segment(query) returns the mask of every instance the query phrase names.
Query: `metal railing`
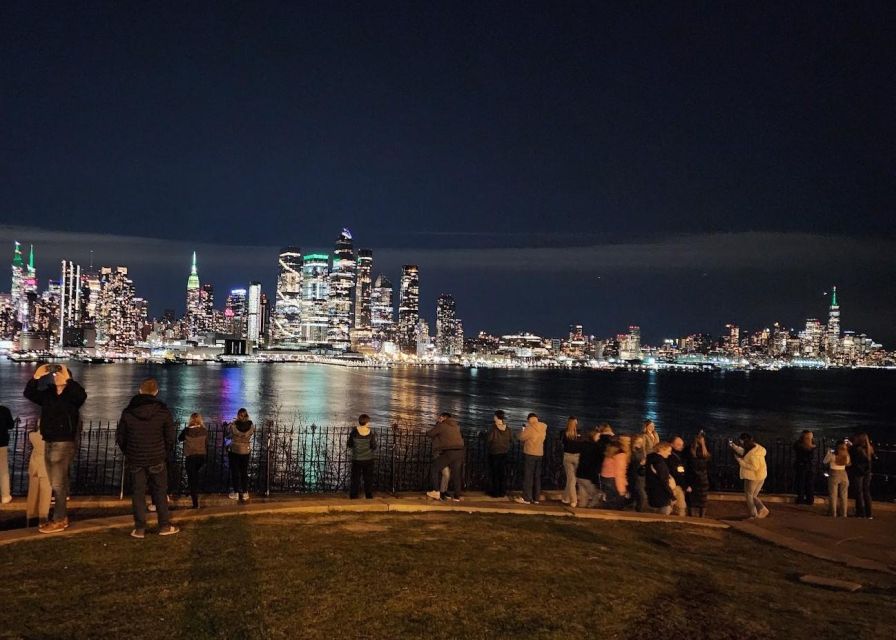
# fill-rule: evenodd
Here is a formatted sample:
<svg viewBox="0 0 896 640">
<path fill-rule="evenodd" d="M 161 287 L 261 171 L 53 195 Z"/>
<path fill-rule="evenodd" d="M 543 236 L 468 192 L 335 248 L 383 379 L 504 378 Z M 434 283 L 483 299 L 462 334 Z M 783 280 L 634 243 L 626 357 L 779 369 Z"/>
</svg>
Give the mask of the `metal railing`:
<svg viewBox="0 0 896 640">
<path fill-rule="evenodd" d="M 256 494 L 287 493 L 319 493 L 348 491 L 351 459 L 345 444 L 352 427 L 287 425 L 266 419 L 258 424 L 251 453 L 249 468 L 250 491 Z M 115 442 L 115 421 L 90 421 L 82 424 L 71 476 L 72 495 L 121 495 L 129 489 L 124 457 Z M 428 489 L 432 452 L 430 440 L 421 429 L 394 427 L 375 428 L 378 444 L 375 454 L 374 474 L 376 489 L 381 492 L 422 491 Z M 206 463 L 201 472 L 201 488 L 204 493 L 230 491 L 230 472 L 225 441 L 227 422 L 207 421 L 208 437 Z M 13 495 L 26 495 L 28 486 L 28 463 L 32 448 L 26 434 L 34 428 L 34 421 L 17 419 L 10 436 L 8 453 Z M 766 448 L 769 473 L 764 490 L 771 493 L 793 492 L 794 478 L 792 441 L 777 440 L 761 442 Z M 464 487 L 469 490 L 487 490 L 489 479 L 488 456 L 484 431 L 465 431 Z M 724 438 L 706 438 L 712 457 L 710 465 L 710 488 L 714 491 L 741 491 L 737 464 Z M 896 448 L 878 447 L 871 490 L 876 500 L 892 500 L 896 495 Z M 547 489 L 563 487 L 561 431 L 550 431 L 545 442 L 542 484 Z M 188 492 L 182 445 L 178 442 L 169 459 L 169 491 L 175 495 Z M 520 443 L 514 441 L 507 459 L 508 489 L 520 489 L 522 477 L 522 452 Z M 817 495 L 825 495 L 827 491 L 821 460 L 833 440 L 821 438 L 817 442 L 815 469 Z"/>
</svg>

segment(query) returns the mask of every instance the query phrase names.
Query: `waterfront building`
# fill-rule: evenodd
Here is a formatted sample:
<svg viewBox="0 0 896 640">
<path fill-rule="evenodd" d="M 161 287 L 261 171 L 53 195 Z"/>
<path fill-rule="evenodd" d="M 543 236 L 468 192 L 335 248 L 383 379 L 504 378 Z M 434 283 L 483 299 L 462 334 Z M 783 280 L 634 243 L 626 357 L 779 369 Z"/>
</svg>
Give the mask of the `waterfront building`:
<svg viewBox="0 0 896 640">
<path fill-rule="evenodd" d="M 517 334 L 510 334 L 501 336 L 496 353 L 501 354 L 508 355 L 518 359 L 529 359 L 549 356 L 549 348 L 545 346 L 544 340 L 539 336 L 526 332 L 522 332 Z"/>
<path fill-rule="evenodd" d="M 270 338 L 273 345 L 278 346 L 294 346 L 302 340 L 302 274 L 303 259 L 300 247 L 290 246 L 281 250 L 278 259 L 278 274 L 273 312 L 271 316 Z"/>
<path fill-rule="evenodd" d="M 425 319 L 419 318 L 415 328 L 415 352 L 417 356 L 421 358 L 431 355 L 431 342 L 429 325 Z"/>
<path fill-rule="evenodd" d="M 242 338 L 247 336 L 247 329 L 248 293 L 245 288 L 232 289 L 226 300 L 224 315 L 227 328 L 226 332 L 236 338 Z"/>
<path fill-rule="evenodd" d="M 733 323 L 725 324 L 726 332 L 722 340 L 723 351 L 726 355 L 735 356 L 733 357 L 739 356 L 741 352 L 740 347 L 740 331 L 739 326 Z"/>
<path fill-rule="evenodd" d="M 25 292 L 25 287 L 26 271 L 21 251 L 21 245 L 17 240 L 14 244 L 14 254 L 11 269 L 11 282 L 10 305 L 14 311 L 15 329 L 16 334 L 27 322 L 27 306 Z"/>
<path fill-rule="evenodd" d="M 636 325 L 630 325 L 628 334 L 621 334 L 616 337 L 619 344 L 619 358 L 623 360 L 640 360 L 642 356 L 640 327 Z"/>
<path fill-rule="evenodd" d="M 134 302 L 135 294 L 134 284 L 128 276 L 128 267 L 119 266 L 117 267 L 101 267 L 99 274 L 101 286 L 97 312 L 97 335 L 96 339 L 97 349 L 109 353 L 125 353 L 133 347 L 137 339 L 137 313 Z"/>
<path fill-rule="evenodd" d="M 373 252 L 369 249 L 358 249 L 357 262 L 355 293 L 355 309 L 354 328 L 368 330 L 372 329 L 372 313 L 371 308 Z"/>
<path fill-rule="evenodd" d="M 352 297 L 356 276 L 356 264 L 352 236 L 349 230 L 344 228 L 337 240 L 334 252 L 332 268 L 329 277 L 328 314 L 328 321 L 327 342 L 334 347 L 340 349 L 346 349 L 350 344 L 350 333 L 354 320 Z"/>
<path fill-rule="evenodd" d="M 375 343 L 380 346 L 385 342 L 393 341 L 394 335 L 394 327 L 395 321 L 394 316 L 393 285 L 388 278 L 381 274 L 375 280 L 371 289 L 371 299 L 370 306 L 372 338 Z"/>
<path fill-rule="evenodd" d="M 586 342 L 585 335 L 583 329 L 583 325 L 577 324 L 569 326 L 569 336 L 567 346 L 567 354 L 571 357 L 581 357 L 585 354 Z"/>
<path fill-rule="evenodd" d="M 62 347 L 78 347 L 83 345 L 82 316 L 86 305 L 82 299 L 83 288 L 81 269 L 79 265 L 75 265 L 72 261 L 62 260 L 59 292 L 59 318 L 57 343 Z"/>
<path fill-rule="evenodd" d="M 840 326 L 840 308 L 837 297 L 837 288 L 833 285 L 826 335 L 826 350 L 829 357 L 833 359 L 837 356 L 839 347 L 841 327 Z"/>
<path fill-rule="evenodd" d="M 214 287 L 214 285 L 210 283 L 201 284 L 200 291 L 200 306 L 201 312 L 198 318 L 198 322 L 199 332 L 215 331 Z"/>
<path fill-rule="evenodd" d="M 184 318 L 186 337 L 195 337 L 201 331 L 202 327 L 203 307 L 201 297 L 200 281 L 198 275 L 196 254 L 195 250 L 192 255 L 192 261 L 190 274 L 188 278 L 186 294 L 186 312 Z"/>
<path fill-rule="evenodd" d="M 17 322 L 15 310 L 12 304 L 11 298 L 11 294 L 0 293 L 0 341 L 5 342 L 12 341 L 17 331 Z"/>
<path fill-rule="evenodd" d="M 450 348 L 452 355 L 459 355 L 463 354 L 465 350 L 464 343 L 464 331 L 462 319 L 456 317 L 454 330 L 453 343 Z"/>
<path fill-rule="evenodd" d="M 456 302 L 453 296 L 449 294 L 442 294 L 437 298 L 436 319 L 436 339 L 435 346 L 437 354 L 441 356 L 447 356 L 460 355 L 463 350 L 463 339 L 462 328 L 458 335 L 458 328 L 459 320 L 456 313 Z"/>
<path fill-rule="evenodd" d="M 417 265 L 403 265 L 400 284 L 398 317 L 398 326 L 397 335 L 399 347 L 403 353 L 416 353 L 416 347 L 415 332 L 419 318 L 419 270 Z"/>
<path fill-rule="evenodd" d="M 247 303 L 247 331 L 246 336 L 248 341 L 253 345 L 258 345 L 262 340 L 262 334 L 261 330 L 262 322 L 262 286 L 260 282 L 255 281 L 250 283 L 248 290 Z"/>
<path fill-rule="evenodd" d="M 804 357 L 813 358 L 821 358 L 823 345 L 824 327 L 817 318 L 810 318 L 806 320 L 804 331 L 800 333 L 801 348 L 800 346 L 801 353 Z"/>
<path fill-rule="evenodd" d="M 329 323 L 328 310 L 329 284 L 329 257 L 325 254 L 309 254 L 304 256 L 302 270 L 301 343 L 312 345 L 326 343 Z"/>
</svg>

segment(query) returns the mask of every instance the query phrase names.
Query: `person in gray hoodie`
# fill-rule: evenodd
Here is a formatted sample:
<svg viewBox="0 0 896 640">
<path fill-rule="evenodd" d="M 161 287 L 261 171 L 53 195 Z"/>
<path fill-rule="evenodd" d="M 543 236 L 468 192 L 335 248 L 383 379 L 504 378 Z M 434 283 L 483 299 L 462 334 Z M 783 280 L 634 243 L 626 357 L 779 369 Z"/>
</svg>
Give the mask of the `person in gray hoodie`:
<svg viewBox="0 0 896 640">
<path fill-rule="evenodd" d="M 190 417 L 188 424 L 178 436 L 178 441 L 183 442 L 183 451 L 193 509 L 199 508 L 199 486 L 200 482 L 199 475 L 200 471 L 206 462 L 206 456 L 208 432 L 203 422 L 201 414 L 193 412 Z"/>
<path fill-rule="evenodd" d="M 458 424 L 450 413 L 444 412 L 439 415 L 436 425 L 425 434 L 432 440 L 433 453 L 435 457 L 431 469 L 431 486 L 435 488 L 440 487 L 442 468 L 449 467 L 453 492 L 449 494 L 434 489 L 426 493 L 431 499 L 451 499 L 458 502 L 461 498 L 462 474 L 464 455 L 464 441 Z"/>
<path fill-rule="evenodd" d="M 256 429 L 245 408 L 240 408 L 234 421 L 228 425 L 227 434 L 229 441 L 229 459 L 233 492 L 228 496 L 232 499 L 238 498 L 241 503 L 247 502 L 249 498 L 248 487 L 248 471 L 251 452 L 251 442 Z"/>
</svg>

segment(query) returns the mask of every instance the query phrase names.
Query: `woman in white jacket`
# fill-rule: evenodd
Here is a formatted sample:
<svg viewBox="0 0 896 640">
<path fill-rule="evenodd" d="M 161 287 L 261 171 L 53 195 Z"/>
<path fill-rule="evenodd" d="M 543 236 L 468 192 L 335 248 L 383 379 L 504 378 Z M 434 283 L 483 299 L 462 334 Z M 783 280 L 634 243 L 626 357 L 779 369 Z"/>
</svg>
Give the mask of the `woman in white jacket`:
<svg viewBox="0 0 896 640">
<path fill-rule="evenodd" d="M 739 439 L 739 444 L 732 442 L 728 444 L 733 451 L 740 468 L 740 477 L 744 482 L 744 490 L 750 518 L 766 518 L 769 514 L 769 510 L 758 497 L 767 476 L 766 453 L 765 448 L 755 442 L 750 434 L 744 432 Z"/>
</svg>

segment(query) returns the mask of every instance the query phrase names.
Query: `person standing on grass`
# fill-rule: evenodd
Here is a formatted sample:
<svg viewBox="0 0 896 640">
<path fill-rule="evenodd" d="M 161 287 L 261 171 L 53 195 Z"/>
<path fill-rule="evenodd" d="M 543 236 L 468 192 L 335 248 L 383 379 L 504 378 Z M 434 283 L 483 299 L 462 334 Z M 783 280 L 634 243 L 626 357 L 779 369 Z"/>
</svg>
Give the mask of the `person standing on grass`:
<svg viewBox="0 0 896 640">
<path fill-rule="evenodd" d="M 740 477 L 744 482 L 744 490 L 750 518 L 764 518 L 768 516 L 770 511 L 758 497 L 767 476 L 766 453 L 765 448 L 755 442 L 752 436 L 747 433 L 742 433 L 738 442 L 729 442 L 729 446 L 732 450 L 740 468 Z"/>
<path fill-rule="evenodd" d="M 366 499 L 373 499 L 373 476 L 374 452 L 377 448 L 376 436 L 369 425 L 370 419 L 367 414 L 361 414 L 358 419 L 358 426 L 353 428 L 347 440 L 347 447 L 350 451 L 352 456 L 349 499 L 357 499 L 361 480 L 363 475 L 365 494 Z"/>
<path fill-rule="evenodd" d="M 575 508 L 577 504 L 576 474 L 580 459 L 583 441 L 577 429 L 578 423 L 576 416 L 570 416 L 567 421 L 566 428 L 562 438 L 563 448 L 563 466 L 565 473 L 565 487 L 562 499 L 563 503 Z"/>
<path fill-rule="evenodd" d="M 122 413 L 116 430 L 116 443 L 124 454 L 126 466 L 132 479 L 132 498 L 135 527 L 130 536 L 139 539 L 144 539 L 146 526 L 146 504 L 145 497 L 148 483 L 157 514 L 160 536 L 177 534 L 179 529 L 171 524 L 167 496 L 167 467 L 168 454 L 175 444 L 175 427 L 173 418 L 167 406 L 157 398 L 159 391 L 158 382 L 153 378 L 148 378 L 141 383 L 139 390 Z"/>
<path fill-rule="evenodd" d="M 647 452 L 645 449 L 645 440 L 643 434 L 637 434 L 631 438 L 631 449 L 630 462 L 628 466 L 628 482 L 629 490 L 634 499 L 635 507 L 638 512 L 644 512 L 648 507 L 648 503 L 645 484 L 646 480 L 646 464 Z"/>
<path fill-rule="evenodd" d="M 6 504 L 12 501 L 8 455 L 9 435 L 9 431 L 13 429 L 15 425 L 12 415 L 8 407 L 0 405 L 0 503 Z"/>
<path fill-rule="evenodd" d="M 39 428 L 45 444 L 45 465 L 55 499 L 52 521 L 39 528 L 39 533 L 55 533 L 68 529 L 67 503 L 70 479 L 70 467 L 75 455 L 75 444 L 80 428 L 80 410 L 87 398 L 84 388 L 72 379 L 69 371 L 65 365 L 44 365 L 37 368 L 32 379 L 26 384 L 23 396 L 41 407 Z"/>
<path fill-rule="evenodd" d="M 45 460 L 45 444 L 36 424 L 34 429 L 28 435 L 31 446 L 31 452 L 28 468 L 28 491 L 26 501 L 26 525 L 30 525 L 31 519 L 38 519 L 38 526 L 44 526 L 47 522 L 51 503 L 52 490 L 47 472 Z"/>
<path fill-rule="evenodd" d="M 653 421 L 648 419 L 643 422 L 642 434 L 645 442 L 645 451 L 649 452 L 653 452 L 660 440 Z"/>
<path fill-rule="evenodd" d="M 627 457 L 619 438 L 613 438 L 606 447 L 600 473 L 600 488 L 605 497 L 604 507 L 611 509 L 620 509 L 624 508 L 627 492 Z"/>
<path fill-rule="evenodd" d="M 687 486 L 686 497 L 689 516 L 705 517 L 705 512 L 709 489 L 709 465 L 711 456 L 706 443 L 704 432 L 701 430 L 692 442 L 687 452 L 686 477 Z"/>
<path fill-rule="evenodd" d="M 517 497 L 516 501 L 523 504 L 539 504 L 541 489 L 541 475 L 547 426 L 545 423 L 539 421 L 538 416 L 534 413 L 530 413 L 518 439 L 523 443 L 524 456 L 523 493 L 522 497 Z"/>
<path fill-rule="evenodd" d="M 464 441 L 458 424 L 450 413 L 444 412 L 439 415 L 436 425 L 425 433 L 431 439 L 434 458 L 431 469 L 431 487 L 441 487 L 442 470 L 448 466 L 450 473 L 450 477 L 453 490 L 452 494 L 434 489 L 425 494 L 430 498 L 435 499 L 461 501 L 462 475 L 464 456 Z"/>
<path fill-rule="evenodd" d="M 675 483 L 669 472 L 667 461 L 672 451 L 672 444 L 665 442 L 658 443 L 653 452 L 647 455 L 646 462 L 646 491 L 648 499 L 648 504 L 652 511 L 665 515 L 672 514 L 672 506 L 675 496 L 674 491 Z"/>
<path fill-rule="evenodd" d="M 240 408 L 237 413 L 236 419 L 227 426 L 227 436 L 230 441 L 229 450 L 229 459 L 233 492 L 228 496 L 232 499 L 239 499 L 240 504 L 249 501 L 248 484 L 248 471 L 251 452 L 252 439 L 256 429 L 245 408 Z"/>
<path fill-rule="evenodd" d="M 851 464 L 850 471 L 852 475 L 856 504 L 856 517 L 872 519 L 872 502 L 871 493 L 872 463 L 876 458 L 874 448 L 867 433 L 862 432 L 856 435 L 850 450 Z"/>
<path fill-rule="evenodd" d="M 835 447 L 827 452 L 823 460 L 823 464 L 828 466 L 829 514 L 833 517 L 837 517 L 838 513 L 843 517 L 847 517 L 849 478 L 846 470 L 850 465 L 849 447 L 846 441 L 839 441 Z"/>
<path fill-rule="evenodd" d="M 592 429 L 590 433 L 584 437 L 581 444 L 579 461 L 576 470 L 577 506 L 588 508 L 597 506 L 601 495 L 597 486 L 600 470 L 598 463 L 598 450 L 597 450 L 599 434 L 597 429 Z"/>
<path fill-rule="evenodd" d="M 812 430 L 803 430 L 799 439 L 793 444 L 793 460 L 795 484 L 796 504 L 814 505 L 814 462 L 816 454 L 816 447 Z"/>
<path fill-rule="evenodd" d="M 672 446 L 672 450 L 667 460 L 667 464 L 670 474 L 674 480 L 676 485 L 674 490 L 675 496 L 673 507 L 674 515 L 687 516 L 687 504 L 686 500 L 687 482 L 687 478 L 684 453 L 685 447 L 684 439 L 677 435 L 669 441 Z"/>
<path fill-rule="evenodd" d="M 490 471 L 490 496 L 497 498 L 506 497 L 506 463 L 512 442 L 512 432 L 508 429 L 503 411 L 499 410 L 494 413 L 492 425 L 487 437 L 488 458 Z"/>
<path fill-rule="evenodd" d="M 183 442 L 183 451 L 193 509 L 199 509 L 199 496 L 200 472 L 206 462 L 208 432 L 204 424 L 201 414 L 193 412 L 190 417 L 187 425 L 178 436 L 178 441 Z"/>
</svg>

